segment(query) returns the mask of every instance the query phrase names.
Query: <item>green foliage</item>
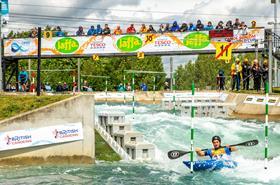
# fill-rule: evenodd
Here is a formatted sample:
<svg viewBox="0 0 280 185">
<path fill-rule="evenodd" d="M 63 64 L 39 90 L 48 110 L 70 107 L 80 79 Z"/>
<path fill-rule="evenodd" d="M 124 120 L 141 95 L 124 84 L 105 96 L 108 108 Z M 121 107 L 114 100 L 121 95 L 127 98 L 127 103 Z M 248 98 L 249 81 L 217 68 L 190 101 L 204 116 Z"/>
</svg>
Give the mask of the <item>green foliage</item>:
<svg viewBox="0 0 280 185">
<path fill-rule="evenodd" d="M 123 82 L 124 74 L 126 75 L 126 83 L 132 83 L 132 74 L 127 74 L 123 71 L 132 69 L 139 70 L 152 71 L 156 71 L 163 72 L 164 70 L 162 62 L 160 57 L 148 56 L 141 60 L 140 60 L 135 57 L 100 57 L 100 61 L 94 61 L 90 58 L 81 58 L 81 85 L 84 80 L 87 80 L 90 86 L 96 91 L 105 91 L 105 78 L 96 78 L 84 76 L 83 75 L 105 76 L 109 76 L 108 83 L 108 90 L 110 91 L 115 90 L 118 85 Z M 72 87 L 73 77 L 71 72 L 67 71 L 61 71 L 59 72 L 41 72 L 41 79 L 44 84 L 49 83 L 54 90 L 60 81 L 61 83 L 66 82 L 70 88 Z M 41 69 L 59 69 L 63 70 L 68 69 L 77 69 L 77 59 L 72 58 L 62 59 L 57 59 L 43 59 L 41 63 Z M 136 74 L 135 77 L 136 88 L 138 88 L 142 82 L 147 84 L 149 90 L 152 90 L 153 84 L 153 80 L 154 74 Z M 163 88 L 164 83 L 166 74 L 158 74 L 156 79 L 156 86 L 158 90 Z M 36 71 L 37 68 L 37 60 L 32 60 L 31 64 L 31 68 Z M 28 60 L 21 60 L 20 65 L 27 69 L 28 64 Z M 75 71 L 75 80 L 77 81 L 78 77 L 77 75 L 77 71 Z"/>
<path fill-rule="evenodd" d="M 121 159 L 121 157 L 110 147 L 98 133 L 98 132 L 95 131 L 95 154 L 96 160 L 113 161 L 120 161 Z"/>
<path fill-rule="evenodd" d="M 196 82 L 195 83 L 196 88 L 205 89 L 207 85 L 208 87 L 209 85 L 212 89 L 216 89 L 217 85 L 216 84 L 216 78 L 218 74 L 219 69 L 223 70 L 226 77 L 226 81 L 225 83 L 228 87 L 231 82 L 230 70 L 232 63 L 232 62 L 228 63 L 224 62 L 225 61 L 215 59 L 215 55 L 214 54 L 210 55 L 211 54 L 207 55 L 203 54 L 205 55 L 199 55 L 196 61 L 193 64 L 191 61 L 184 65 L 179 66 L 175 73 L 176 77 L 176 89 L 181 90 L 190 90 L 192 81 Z M 241 61 L 245 58 L 248 58 L 249 61 L 253 61 L 255 55 L 252 53 L 249 54 L 237 55 L 231 60 L 233 61 L 238 57 Z M 261 58 L 260 55 L 259 58 Z"/>
<path fill-rule="evenodd" d="M 0 108 L 0 120 L 17 115 L 18 114 L 36 109 L 43 106 L 59 101 L 67 98 L 71 96 L 67 95 L 51 96 L 39 96 L 41 97 L 33 96 L 2 96 L 4 95 L 0 96 L 0 103 L 1 101 Z"/>
</svg>

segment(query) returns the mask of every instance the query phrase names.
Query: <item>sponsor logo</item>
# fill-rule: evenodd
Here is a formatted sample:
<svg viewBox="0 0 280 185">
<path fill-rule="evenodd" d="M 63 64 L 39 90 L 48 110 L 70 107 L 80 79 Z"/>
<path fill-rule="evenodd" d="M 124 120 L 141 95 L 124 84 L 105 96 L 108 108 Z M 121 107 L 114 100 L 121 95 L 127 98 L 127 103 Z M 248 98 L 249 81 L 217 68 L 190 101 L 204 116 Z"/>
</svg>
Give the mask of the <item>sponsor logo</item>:
<svg viewBox="0 0 280 185">
<path fill-rule="evenodd" d="M 118 49 L 120 49 L 122 51 L 127 52 L 131 52 L 136 51 L 141 48 L 143 43 L 141 39 L 139 37 L 135 36 L 124 36 L 119 39 L 118 38 L 117 45 Z"/>
<path fill-rule="evenodd" d="M 106 43 L 102 42 L 94 42 L 90 44 L 90 49 L 105 49 L 106 45 Z"/>
<path fill-rule="evenodd" d="M 30 45 L 30 41 L 26 41 L 27 40 L 23 41 L 14 41 L 11 45 L 11 51 L 15 53 L 19 51 L 21 52 L 25 52 L 28 51 Z"/>
<path fill-rule="evenodd" d="M 72 38 L 63 38 L 59 40 L 58 40 L 55 45 L 55 47 L 59 52 L 64 53 L 66 54 L 75 52 L 79 47 L 79 42 L 76 40 Z"/>
<path fill-rule="evenodd" d="M 235 36 L 226 38 L 226 41 L 234 43 L 253 43 L 257 40 L 257 36 L 255 34 L 249 33 L 247 34 L 236 34 Z"/>
<path fill-rule="evenodd" d="M 155 43 L 155 47 L 161 47 L 170 46 L 171 45 L 171 41 L 169 40 L 161 39 L 163 40 L 156 40 Z"/>
<path fill-rule="evenodd" d="M 79 136 L 79 129 L 71 129 L 59 130 L 55 129 L 53 132 L 54 136 L 55 139 L 64 138 L 71 137 L 75 137 Z"/>
<path fill-rule="evenodd" d="M 190 34 L 185 37 L 183 42 L 185 46 L 191 49 L 202 49 L 206 47 L 210 44 L 210 40 L 208 35 L 204 33 L 199 32 L 195 32 Z"/>
<path fill-rule="evenodd" d="M 20 144 L 31 143 L 32 141 L 32 137 L 31 135 L 15 136 L 10 137 L 8 134 L 5 138 L 6 144 L 7 145 L 15 145 Z"/>
</svg>

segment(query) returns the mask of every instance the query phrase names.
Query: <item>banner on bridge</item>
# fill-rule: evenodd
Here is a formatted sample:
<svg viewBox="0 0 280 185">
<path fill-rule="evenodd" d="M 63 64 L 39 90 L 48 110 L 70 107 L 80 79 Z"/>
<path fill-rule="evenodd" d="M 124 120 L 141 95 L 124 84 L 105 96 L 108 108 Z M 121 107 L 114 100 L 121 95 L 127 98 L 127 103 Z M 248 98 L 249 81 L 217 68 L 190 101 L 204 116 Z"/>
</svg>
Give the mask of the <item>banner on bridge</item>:
<svg viewBox="0 0 280 185">
<path fill-rule="evenodd" d="M 159 34 L 160 33 L 150 34 L 117 35 L 84 36 L 76 37 L 55 37 L 42 39 L 42 50 L 41 52 L 42 56 L 73 55 L 82 55 L 91 56 L 95 54 L 97 55 L 116 54 L 135 53 L 135 56 L 138 52 L 159 53 L 165 54 L 165 52 L 191 52 L 202 51 L 216 52 L 216 45 L 220 42 L 228 42 L 232 43 L 232 49 L 255 49 L 255 46 L 251 46 L 257 41 L 259 41 L 258 48 L 264 48 L 264 44 L 260 42 L 264 40 L 265 33 L 264 29 L 249 29 L 245 36 L 243 31 L 238 30 L 234 30 L 233 37 L 225 37 L 211 40 L 209 36 L 209 31 L 177 33 L 178 32 Z M 7 57 L 11 56 L 24 57 L 33 56 L 37 55 L 37 46 L 38 42 L 36 38 L 28 38 L 24 39 L 4 39 L 4 56 Z"/>
</svg>

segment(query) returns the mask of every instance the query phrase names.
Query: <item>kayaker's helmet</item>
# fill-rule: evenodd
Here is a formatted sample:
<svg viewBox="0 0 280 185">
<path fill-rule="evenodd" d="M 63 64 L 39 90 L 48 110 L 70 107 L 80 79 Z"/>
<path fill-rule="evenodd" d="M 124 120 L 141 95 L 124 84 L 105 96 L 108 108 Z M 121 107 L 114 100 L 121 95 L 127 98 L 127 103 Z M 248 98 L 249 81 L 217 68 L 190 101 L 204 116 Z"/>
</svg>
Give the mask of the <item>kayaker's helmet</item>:
<svg viewBox="0 0 280 185">
<path fill-rule="evenodd" d="M 218 136 L 213 136 L 212 139 L 212 143 L 214 140 L 218 140 L 221 144 L 221 138 Z"/>
</svg>

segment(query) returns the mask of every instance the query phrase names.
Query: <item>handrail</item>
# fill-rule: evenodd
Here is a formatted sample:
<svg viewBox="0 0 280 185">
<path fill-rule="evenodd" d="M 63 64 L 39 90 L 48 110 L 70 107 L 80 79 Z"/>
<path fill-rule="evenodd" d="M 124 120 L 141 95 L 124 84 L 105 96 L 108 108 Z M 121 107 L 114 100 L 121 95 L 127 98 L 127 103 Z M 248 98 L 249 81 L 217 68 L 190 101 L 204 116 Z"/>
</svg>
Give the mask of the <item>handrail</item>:
<svg viewBox="0 0 280 185">
<path fill-rule="evenodd" d="M 113 150 L 121 156 L 123 160 L 132 160 L 131 158 L 119 144 L 111 137 L 109 133 L 105 132 L 107 131 L 100 125 L 101 124 L 95 123 L 95 127 L 98 132 L 101 136 L 110 146 Z"/>
</svg>

